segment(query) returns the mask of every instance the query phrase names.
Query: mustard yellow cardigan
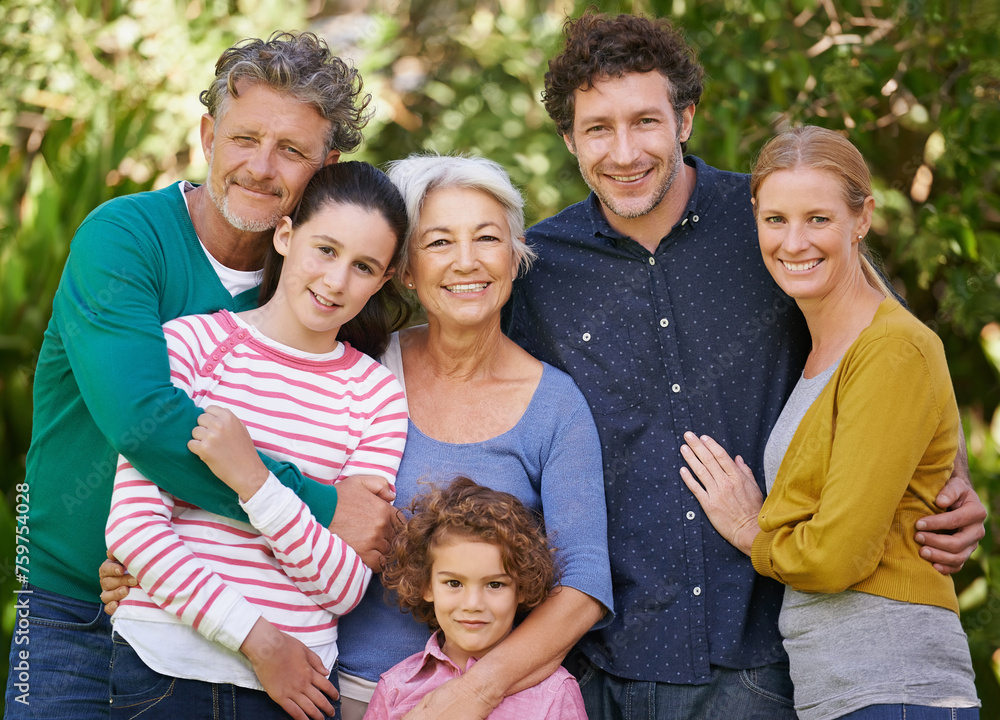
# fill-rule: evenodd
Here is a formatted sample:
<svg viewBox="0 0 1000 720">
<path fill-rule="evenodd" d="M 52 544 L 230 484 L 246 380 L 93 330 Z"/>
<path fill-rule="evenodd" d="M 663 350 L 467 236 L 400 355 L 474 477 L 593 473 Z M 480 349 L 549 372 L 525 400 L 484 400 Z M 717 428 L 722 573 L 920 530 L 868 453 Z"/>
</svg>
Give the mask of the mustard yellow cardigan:
<svg viewBox="0 0 1000 720">
<path fill-rule="evenodd" d="M 779 468 L 775 483 L 757 518 L 761 529 L 753 544 L 751 558 L 756 571 L 802 591 L 832 593 L 850 589 L 901 601 L 939 606 L 959 612 L 953 582 L 919 557 L 914 535 L 916 519 L 940 511 L 933 501 L 951 474 L 959 436 L 959 415 L 942 344 L 936 335 L 890 297 L 881 303 L 871 324 L 847 350 L 827 386 L 806 413 Z"/>
</svg>

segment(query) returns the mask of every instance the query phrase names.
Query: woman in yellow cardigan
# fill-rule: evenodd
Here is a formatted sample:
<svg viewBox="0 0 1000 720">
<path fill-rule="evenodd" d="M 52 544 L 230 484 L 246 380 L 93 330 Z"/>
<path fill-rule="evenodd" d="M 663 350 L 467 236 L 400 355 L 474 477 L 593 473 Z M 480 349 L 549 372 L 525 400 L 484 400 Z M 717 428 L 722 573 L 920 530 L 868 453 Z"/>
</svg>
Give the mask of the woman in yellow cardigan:
<svg viewBox="0 0 1000 720">
<path fill-rule="evenodd" d="M 756 570 L 787 585 L 779 624 L 790 660 L 797 714 L 804 720 L 916 720 L 978 718 L 978 704 L 966 636 L 961 628 L 953 582 L 919 557 L 912 531 L 916 519 L 937 511 L 934 497 L 950 476 L 958 447 L 959 417 L 942 345 L 937 336 L 899 304 L 870 263 L 864 243 L 875 205 L 867 166 L 855 147 L 835 131 L 804 126 L 776 136 L 763 150 L 752 174 L 751 187 L 763 260 L 778 285 L 795 300 L 807 320 L 813 344 L 802 376 L 769 438 L 764 461 L 768 498 L 764 501 L 751 472 L 739 456 L 734 461 L 713 439 L 688 433 L 682 454 L 690 467 L 680 473 L 718 531 L 751 558 Z"/>
</svg>

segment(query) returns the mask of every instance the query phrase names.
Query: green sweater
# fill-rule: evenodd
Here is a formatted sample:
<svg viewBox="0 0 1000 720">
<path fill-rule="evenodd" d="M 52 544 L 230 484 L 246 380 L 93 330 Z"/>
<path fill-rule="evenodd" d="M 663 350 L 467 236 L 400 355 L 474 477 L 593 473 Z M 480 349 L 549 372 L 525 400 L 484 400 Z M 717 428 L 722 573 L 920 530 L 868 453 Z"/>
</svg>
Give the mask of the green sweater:
<svg viewBox="0 0 1000 720">
<path fill-rule="evenodd" d="M 934 500 L 952 473 L 959 435 L 959 414 L 941 340 L 893 298 L 882 301 L 871 323 L 847 350 L 826 387 L 806 412 L 783 458 L 773 486 L 757 518 L 761 529 L 752 546 L 752 561 L 757 571 L 803 592 L 835 593 L 850 589 L 905 602 L 935 605 L 959 612 L 953 581 L 920 557 L 914 534 L 917 519 L 940 511 Z"/>
<path fill-rule="evenodd" d="M 76 232 L 53 304 L 53 314 L 44 337 L 34 380 L 34 411 L 32 440 L 27 457 L 29 560 L 25 574 L 30 584 L 86 601 L 99 600 L 98 568 L 106 554 L 104 533 L 118 456 L 124 454 L 141 473 L 180 499 L 230 518 L 246 519 L 236 496 L 185 446 L 201 412 L 186 394 L 171 384 L 162 323 L 179 316 L 227 310 L 240 311 L 256 306 L 256 288 L 233 298 L 222 284 L 201 247 L 177 184 L 164 189 L 113 199 L 91 213 Z M 304 478 L 295 467 L 263 458 L 281 481 L 301 496 L 321 524 L 329 524 L 336 504 L 336 489 Z"/>
</svg>

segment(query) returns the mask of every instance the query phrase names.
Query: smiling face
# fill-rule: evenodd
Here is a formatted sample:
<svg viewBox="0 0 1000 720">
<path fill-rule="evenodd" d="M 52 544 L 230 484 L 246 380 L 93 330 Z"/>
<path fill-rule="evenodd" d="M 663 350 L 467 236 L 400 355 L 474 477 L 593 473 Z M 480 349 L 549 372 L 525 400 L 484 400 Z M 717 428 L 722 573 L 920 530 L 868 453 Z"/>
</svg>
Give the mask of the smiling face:
<svg viewBox="0 0 1000 720">
<path fill-rule="evenodd" d="M 755 204 L 759 242 L 765 264 L 778 285 L 789 295 L 798 301 L 821 299 L 835 293 L 846 291 L 859 281 L 867 285 L 861 270 L 858 244 L 869 229 L 875 200 L 869 195 L 860 213 L 851 210 L 846 201 L 840 180 L 833 173 L 800 166 L 790 170 L 775 171 L 764 179 L 759 189 Z"/>
<path fill-rule="evenodd" d="M 312 105 L 301 102 L 261 84 L 241 80 L 237 84 L 238 96 L 227 98 L 216 120 L 207 114 L 202 119 L 201 132 L 203 148 L 210 165 L 206 184 L 214 206 L 230 225 L 242 232 L 263 232 L 274 228 L 282 217 L 292 213 L 308 181 L 318 168 L 337 159 L 340 153 L 325 151 L 325 140 L 330 125 Z"/>
<path fill-rule="evenodd" d="M 608 211 L 624 219 L 633 219 L 655 212 L 672 188 L 682 165 L 683 155 L 680 143 L 690 136 L 694 112 L 693 104 L 682 113 L 680 126 L 671 101 L 668 80 L 657 71 L 642 73 L 630 73 L 620 77 L 595 80 L 589 89 L 574 91 L 575 110 L 572 134 L 563 136 L 568 148 L 577 157 L 582 176 Z"/>
<path fill-rule="evenodd" d="M 467 536 L 446 536 L 433 545 L 429 553 L 432 563 L 429 586 L 423 598 L 434 605 L 435 617 L 444 634 L 443 652 L 463 671 L 470 657 L 481 659 L 510 633 L 518 606 L 518 592 L 515 582 L 504 570 L 500 548 L 494 544 L 473 539 Z"/>
<path fill-rule="evenodd" d="M 274 247 L 284 258 L 276 293 L 258 313 L 255 324 L 262 333 L 279 342 L 306 352 L 325 353 L 336 348 L 336 334 L 340 327 L 358 314 L 372 295 L 378 291 L 391 275 L 387 269 L 395 251 L 397 237 L 381 214 L 354 205 L 329 203 L 314 213 L 309 220 L 294 228 L 289 217 L 283 218 L 274 235 Z"/>
<path fill-rule="evenodd" d="M 446 324 L 483 325 L 499 321 L 501 309 L 509 297 L 517 263 L 504 209 L 490 194 L 479 190 L 451 187 L 432 190 L 425 197 L 417 227 L 412 237 L 408 266 L 402 277 L 404 282 L 415 289 L 430 321 Z"/>
</svg>

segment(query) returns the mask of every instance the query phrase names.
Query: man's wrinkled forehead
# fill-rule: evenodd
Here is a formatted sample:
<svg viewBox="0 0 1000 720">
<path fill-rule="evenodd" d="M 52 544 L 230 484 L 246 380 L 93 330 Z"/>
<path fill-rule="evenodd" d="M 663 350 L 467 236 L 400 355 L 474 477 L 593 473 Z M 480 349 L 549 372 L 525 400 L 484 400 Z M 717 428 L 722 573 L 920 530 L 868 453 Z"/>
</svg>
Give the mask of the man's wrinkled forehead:
<svg viewBox="0 0 1000 720">
<path fill-rule="evenodd" d="M 669 103 L 673 112 L 677 112 L 673 105 L 673 93 L 669 77 L 656 70 L 645 73 L 631 72 L 625 72 L 613 75 L 605 74 L 597 75 L 575 90 L 569 100 L 572 108 L 574 125 L 578 122 L 590 122 L 597 118 L 582 117 L 577 115 L 579 105 L 578 101 L 581 95 L 593 93 L 596 97 L 602 94 L 602 85 L 632 76 L 657 75 L 662 79 L 662 83 L 651 83 L 646 85 L 647 89 L 642 98 L 648 101 L 648 111 L 659 110 L 664 100 Z M 662 92 L 649 92 L 648 87 L 662 87 Z"/>
</svg>

